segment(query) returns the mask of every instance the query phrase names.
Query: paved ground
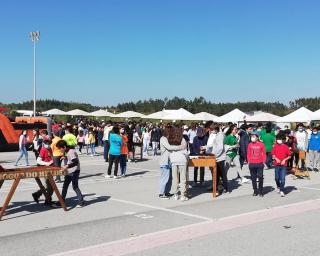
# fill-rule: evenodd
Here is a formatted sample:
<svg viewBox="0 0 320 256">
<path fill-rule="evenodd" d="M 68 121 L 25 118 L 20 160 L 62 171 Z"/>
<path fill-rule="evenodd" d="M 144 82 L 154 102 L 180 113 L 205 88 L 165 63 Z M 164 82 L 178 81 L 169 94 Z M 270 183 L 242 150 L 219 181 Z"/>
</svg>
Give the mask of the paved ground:
<svg viewBox="0 0 320 256">
<path fill-rule="evenodd" d="M 129 163 L 127 177 L 119 180 L 106 180 L 102 175 L 107 169 L 102 157 L 93 157 L 82 155 L 80 159 L 82 165 L 80 186 L 87 202 L 87 206 L 81 209 L 72 207 L 76 204 L 75 195 L 70 187 L 67 203 L 69 207 L 68 213 L 58 209 L 52 209 L 33 202 L 31 195 L 37 188 L 33 180 L 23 180 L 14 196 L 6 215 L 0 223 L 0 255 L 85 255 L 226 255 L 305 255 L 316 256 L 320 255 L 320 237 L 318 231 L 320 227 L 320 174 L 312 173 L 311 179 L 293 179 L 291 175 L 287 176 L 287 195 L 283 199 L 274 191 L 273 170 L 265 170 L 265 190 L 266 194 L 264 198 L 252 198 L 251 184 L 240 185 L 235 178 L 236 169 L 231 169 L 228 174 L 233 190 L 231 194 L 221 196 L 214 200 L 206 189 L 197 187 L 191 189 L 192 200 L 185 202 L 158 199 L 159 169 L 157 157 L 137 163 Z M 0 163 L 5 167 L 11 167 L 17 153 L 0 153 Z M 0 199 L 1 205 L 12 183 L 6 182 L 0 191 Z M 210 176 L 207 170 L 206 179 L 209 185 Z"/>
</svg>

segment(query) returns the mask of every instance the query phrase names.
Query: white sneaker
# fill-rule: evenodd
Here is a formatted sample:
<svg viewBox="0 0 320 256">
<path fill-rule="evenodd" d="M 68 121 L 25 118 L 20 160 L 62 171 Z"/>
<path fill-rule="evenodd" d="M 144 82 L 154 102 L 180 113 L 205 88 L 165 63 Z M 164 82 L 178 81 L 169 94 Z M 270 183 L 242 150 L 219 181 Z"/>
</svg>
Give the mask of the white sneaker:
<svg viewBox="0 0 320 256">
<path fill-rule="evenodd" d="M 119 179 L 119 176 L 113 176 L 114 179 Z"/>
<path fill-rule="evenodd" d="M 180 198 L 181 197 L 177 194 L 175 194 L 174 197 L 175 200 L 179 200 Z"/>
<path fill-rule="evenodd" d="M 250 182 L 250 179 L 248 179 L 244 177 L 241 179 L 241 184 L 242 184 Z"/>
<path fill-rule="evenodd" d="M 126 175 L 124 174 L 122 174 L 121 177 L 126 177 Z"/>
<path fill-rule="evenodd" d="M 104 176 L 106 179 L 109 178 L 111 178 L 111 175 L 108 175 L 108 174 Z"/>
<path fill-rule="evenodd" d="M 280 188 L 278 188 L 276 189 L 277 193 L 280 193 Z"/>
<path fill-rule="evenodd" d="M 183 201 L 188 201 L 189 199 L 189 198 L 185 196 L 181 196 L 180 200 Z"/>
<path fill-rule="evenodd" d="M 280 192 L 281 197 L 284 197 L 285 195 L 283 191 Z"/>
</svg>

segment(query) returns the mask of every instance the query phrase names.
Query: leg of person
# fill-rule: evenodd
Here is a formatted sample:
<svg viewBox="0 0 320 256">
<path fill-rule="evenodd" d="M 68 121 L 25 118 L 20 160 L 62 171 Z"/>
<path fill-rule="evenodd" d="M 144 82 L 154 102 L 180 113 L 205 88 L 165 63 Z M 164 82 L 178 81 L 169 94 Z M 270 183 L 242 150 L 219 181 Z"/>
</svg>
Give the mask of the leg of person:
<svg viewBox="0 0 320 256">
<path fill-rule="evenodd" d="M 120 156 L 115 156 L 114 161 L 115 165 L 114 170 L 114 176 L 117 177 L 119 165 Z"/>
<path fill-rule="evenodd" d="M 55 156 L 53 158 L 53 165 L 56 167 L 61 167 L 61 157 Z M 57 182 L 61 182 L 61 178 L 60 176 L 56 176 L 56 177 L 55 181 Z"/>
<path fill-rule="evenodd" d="M 168 167 L 164 166 L 163 166 L 161 167 L 160 168 L 160 184 L 159 197 L 164 198 L 166 198 L 165 195 L 170 175 L 170 169 Z"/>
<path fill-rule="evenodd" d="M 194 184 L 196 184 L 198 180 L 198 171 L 199 167 L 194 167 Z"/>
<path fill-rule="evenodd" d="M 320 169 L 320 152 L 318 151 L 316 151 L 315 156 L 315 164 L 314 171 L 317 171 L 317 173 Z"/>
<path fill-rule="evenodd" d="M 275 165 L 275 180 L 277 188 L 278 191 L 276 192 L 280 193 L 281 189 L 280 188 L 281 184 L 280 183 L 280 172 L 281 166 L 277 165 L 276 167 Z"/>
<path fill-rule="evenodd" d="M 240 179 L 241 179 L 241 183 L 244 184 L 242 183 L 246 183 L 250 181 L 250 179 L 247 179 L 244 174 L 244 170 L 241 168 L 239 168 L 238 164 L 236 164 L 240 162 L 238 153 L 233 159 L 233 164 L 234 162 L 236 169 L 237 167 L 237 174 Z"/>
<path fill-rule="evenodd" d="M 205 168 L 206 167 L 200 167 L 200 184 L 201 186 L 204 182 Z"/>
<path fill-rule="evenodd" d="M 46 190 L 49 197 L 48 200 L 50 201 L 46 202 L 48 201 L 44 202 L 47 204 L 51 204 L 52 200 L 52 198 L 53 192 L 54 192 L 52 187 L 48 178 L 45 179 L 46 186 Z"/>
<path fill-rule="evenodd" d="M 170 193 L 176 195 L 178 195 L 179 189 L 179 179 L 178 177 L 179 167 L 175 165 L 173 166 L 172 167 L 172 184 Z M 178 199 L 178 197 L 175 198 Z"/>
<path fill-rule="evenodd" d="M 73 189 L 76 193 L 77 194 L 78 202 L 77 207 L 82 207 L 84 203 L 83 196 L 79 188 L 78 182 L 80 173 L 80 170 L 78 170 L 72 173 L 72 185 Z"/>
<path fill-rule="evenodd" d="M 242 169 L 244 165 L 244 163 L 246 159 L 241 153 L 239 156 L 240 169 Z"/>
<path fill-rule="evenodd" d="M 126 174 L 124 172 L 125 159 L 125 155 L 121 154 L 120 157 L 119 161 L 120 159 L 120 167 L 121 175 L 122 175 Z"/>
<path fill-rule="evenodd" d="M 221 161 L 217 163 L 219 164 L 217 165 L 221 165 L 221 174 L 224 188 L 224 192 L 230 192 L 228 179 L 227 176 L 227 172 L 225 168 L 225 161 Z"/>
<path fill-rule="evenodd" d="M 252 182 L 252 186 L 254 191 L 254 196 L 258 195 L 257 184 L 257 168 L 256 164 L 249 164 L 249 168 Z"/>
<path fill-rule="evenodd" d="M 19 162 L 22 158 L 24 153 L 23 152 L 21 148 L 19 151 L 19 153 L 15 163 L 15 166 L 17 166 Z"/>
<path fill-rule="evenodd" d="M 259 195 L 262 196 L 263 196 L 263 174 L 264 164 L 260 164 L 259 166 L 258 164 L 257 173 L 258 180 L 259 186 Z"/>
<path fill-rule="evenodd" d="M 123 168 L 123 175 L 125 176 L 126 175 L 127 167 L 127 155 L 124 155 L 124 160 L 123 165 L 124 163 Z"/>
<path fill-rule="evenodd" d="M 114 155 L 109 155 L 109 162 L 107 174 L 107 177 L 111 177 L 111 175 L 113 164 L 115 159 Z"/>
<path fill-rule="evenodd" d="M 180 177 L 180 186 L 181 200 L 184 201 L 188 200 L 188 195 L 187 190 L 188 192 L 187 181 L 187 170 L 188 172 L 187 166 L 181 165 L 182 166 L 178 166 Z"/>
<path fill-rule="evenodd" d="M 285 181 L 286 175 L 286 168 L 285 166 L 281 166 L 279 172 L 280 186 L 280 190 L 281 196 L 284 196 Z"/>
<path fill-rule="evenodd" d="M 109 159 L 109 155 L 110 145 L 109 140 L 107 140 L 106 143 L 106 159 L 107 163 Z"/>
<path fill-rule="evenodd" d="M 218 189 L 218 185 L 221 178 L 222 180 L 222 175 L 223 169 L 220 163 L 220 162 L 215 163 L 217 164 L 217 173 L 216 186 Z"/>
<path fill-rule="evenodd" d="M 65 176 L 62 190 L 62 194 L 61 195 L 64 201 L 65 201 L 68 189 L 69 186 L 72 181 L 72 176 L 69 174 Z"/>
<path fill-rule="evenodd" d="M 312 169 L 312 171 L 315 167 L 315 160 L 316 156 L 315 152 L 317 151 L 309 150 L 308 157 L 308 167 Z"/>
<path fill-rule="evenodd" d="M 26 162 L 26 165 L 29 166 L 28 153 L 26 146 L 24 146 L 23 149 L 24 154 Z"/>
</svg>

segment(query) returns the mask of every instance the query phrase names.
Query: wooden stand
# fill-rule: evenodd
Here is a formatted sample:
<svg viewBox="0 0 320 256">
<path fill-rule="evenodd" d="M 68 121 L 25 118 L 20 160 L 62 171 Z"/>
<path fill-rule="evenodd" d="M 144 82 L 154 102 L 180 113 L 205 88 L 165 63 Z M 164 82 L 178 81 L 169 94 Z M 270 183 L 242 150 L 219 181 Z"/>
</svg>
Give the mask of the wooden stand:
<svg viewBox="0 0 320 256">
<path fill-rule="evenodd" d="M 189 167 L 209 167 L 212 172 L 212 186 L 213 188 L 212 193 L 212 197 L 215 198 L 216 198 L 217 186 L 216 188 L 217 171 L 216 160 L 215 156 L 199 156 L 199 158 L 193 158 L 189 159 L 188 166 Z"/>
<path fill-rule="evenodd" d="M 41 178 L 48 178 L 49 182 L 59 201 L 63 209 L 67 211 L 64 201 L 59 191 L 53 178 L 53 176 L 60 176 L 64 175 L 62 170 L 58 167 L 43 166 L 27 168 L 3 169 L 0 165 L 0 190 L 5 180 L 14 180 L 14 181 L 8 194 L 3 205 L 0 209 L 0 220 L 1 220 L 12 198 L 21 179 L 34 178 L 36 181 L 40 189 L 48 202 L 50 200 L 50 196 L 46 191 L 40 179 Z"/>
</svg>

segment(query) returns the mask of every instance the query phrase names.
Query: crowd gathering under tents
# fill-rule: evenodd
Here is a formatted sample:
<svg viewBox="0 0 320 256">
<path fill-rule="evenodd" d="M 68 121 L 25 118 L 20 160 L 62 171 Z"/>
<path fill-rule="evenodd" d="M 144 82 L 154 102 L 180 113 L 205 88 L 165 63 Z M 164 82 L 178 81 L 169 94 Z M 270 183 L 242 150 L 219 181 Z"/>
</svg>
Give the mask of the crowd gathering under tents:
<svg viewBox="0 0 320 256">
<path fill-rule="evenodd" d="M 16 161 L 16 166 L 24 155 L 29 165 L 27 148 L 34 150 L 38 165 L 51 165 L 60 166 L 67 160 L 65 169 L 67 174 L 63 188 L 64 198 L 68 187 L 71 181 L 78 196 L 80 206 L 84 206 L 84 201 L 78 186 L 78 181 L 80 170 L 78 154 L 85 154 L 95 157 L 101 156 L 96 151 L 96 147 L 103 146 L 103 160 L 108 162 L 104 176 L 108 179 L 126 178 L 127 161 L 137 162 L 136 147 L 142 148 L 142 157 L 146 159 L 158 157 L 160 165 L 160 181 L 159 198 L 164 199 L 172 198 L 183 201 L 189 200 L 192 196 L 189 192 L 189 186 L 201 186 L 205 184 L 205 168 L 195 168 L 192 184 L 188 170 L 188 160 L 190 156 L 215 155 L 217 163 L 217 176 L 216 183 L 218 188 L 217 195 L 233 192 L 228 180 L 228 172 L 235 169 L 237 173 L 239 183 L 243 184 L 251 181 L 253 189 L 253 195 L 263 197 L 263 169 L 275 168 L 276 188 L 281 196 L 285 196 L 285 177 L 287 172 L 293 168 L 297 168 L 302 171 L 319 171 L 320 163 L 320 132 L 316 122 L 319 118 L 319 111 L 313 112 L 305 108 L 301 108 L 287 116 L 281 117 L 262 112 L 249 115 L 237 109 L 219 117 L 206 113 L 193 114 L 183 109 L 175 110 L 165 110 L 146 116 L 137 112 L 129 111 L 116 115 L 101 109 L 90 114 L 80 110 L 68 111 L 66 115 L 79 116 L 69 122 L 54 122 L 52 126 L 52 134 L 42 131 L 34 130 L 34 138 L 28 138 L 26 131 L 21 135 L 19 146 L 20 151 Z M 59 110 L 55 109 L 43 113 L 54 115 L 65 115 Z M 90 116 L 103 117 L 109 117 L 113 121 L 107 121 L 96 119 L 90 119 Z M 243 166 L 248 165 L 250 172 L 250 177 L 244 175 Z M 32 194 L 37 203 L 41 194 Z M 154 119 L 163 121 L 149 121 Z M 281 128 L 278 124 L 285 124 Z M 61 181 L 59 176 L 56 181 Z M 51 191 L 50 187 L 46 188 Z"/>
</svg>

